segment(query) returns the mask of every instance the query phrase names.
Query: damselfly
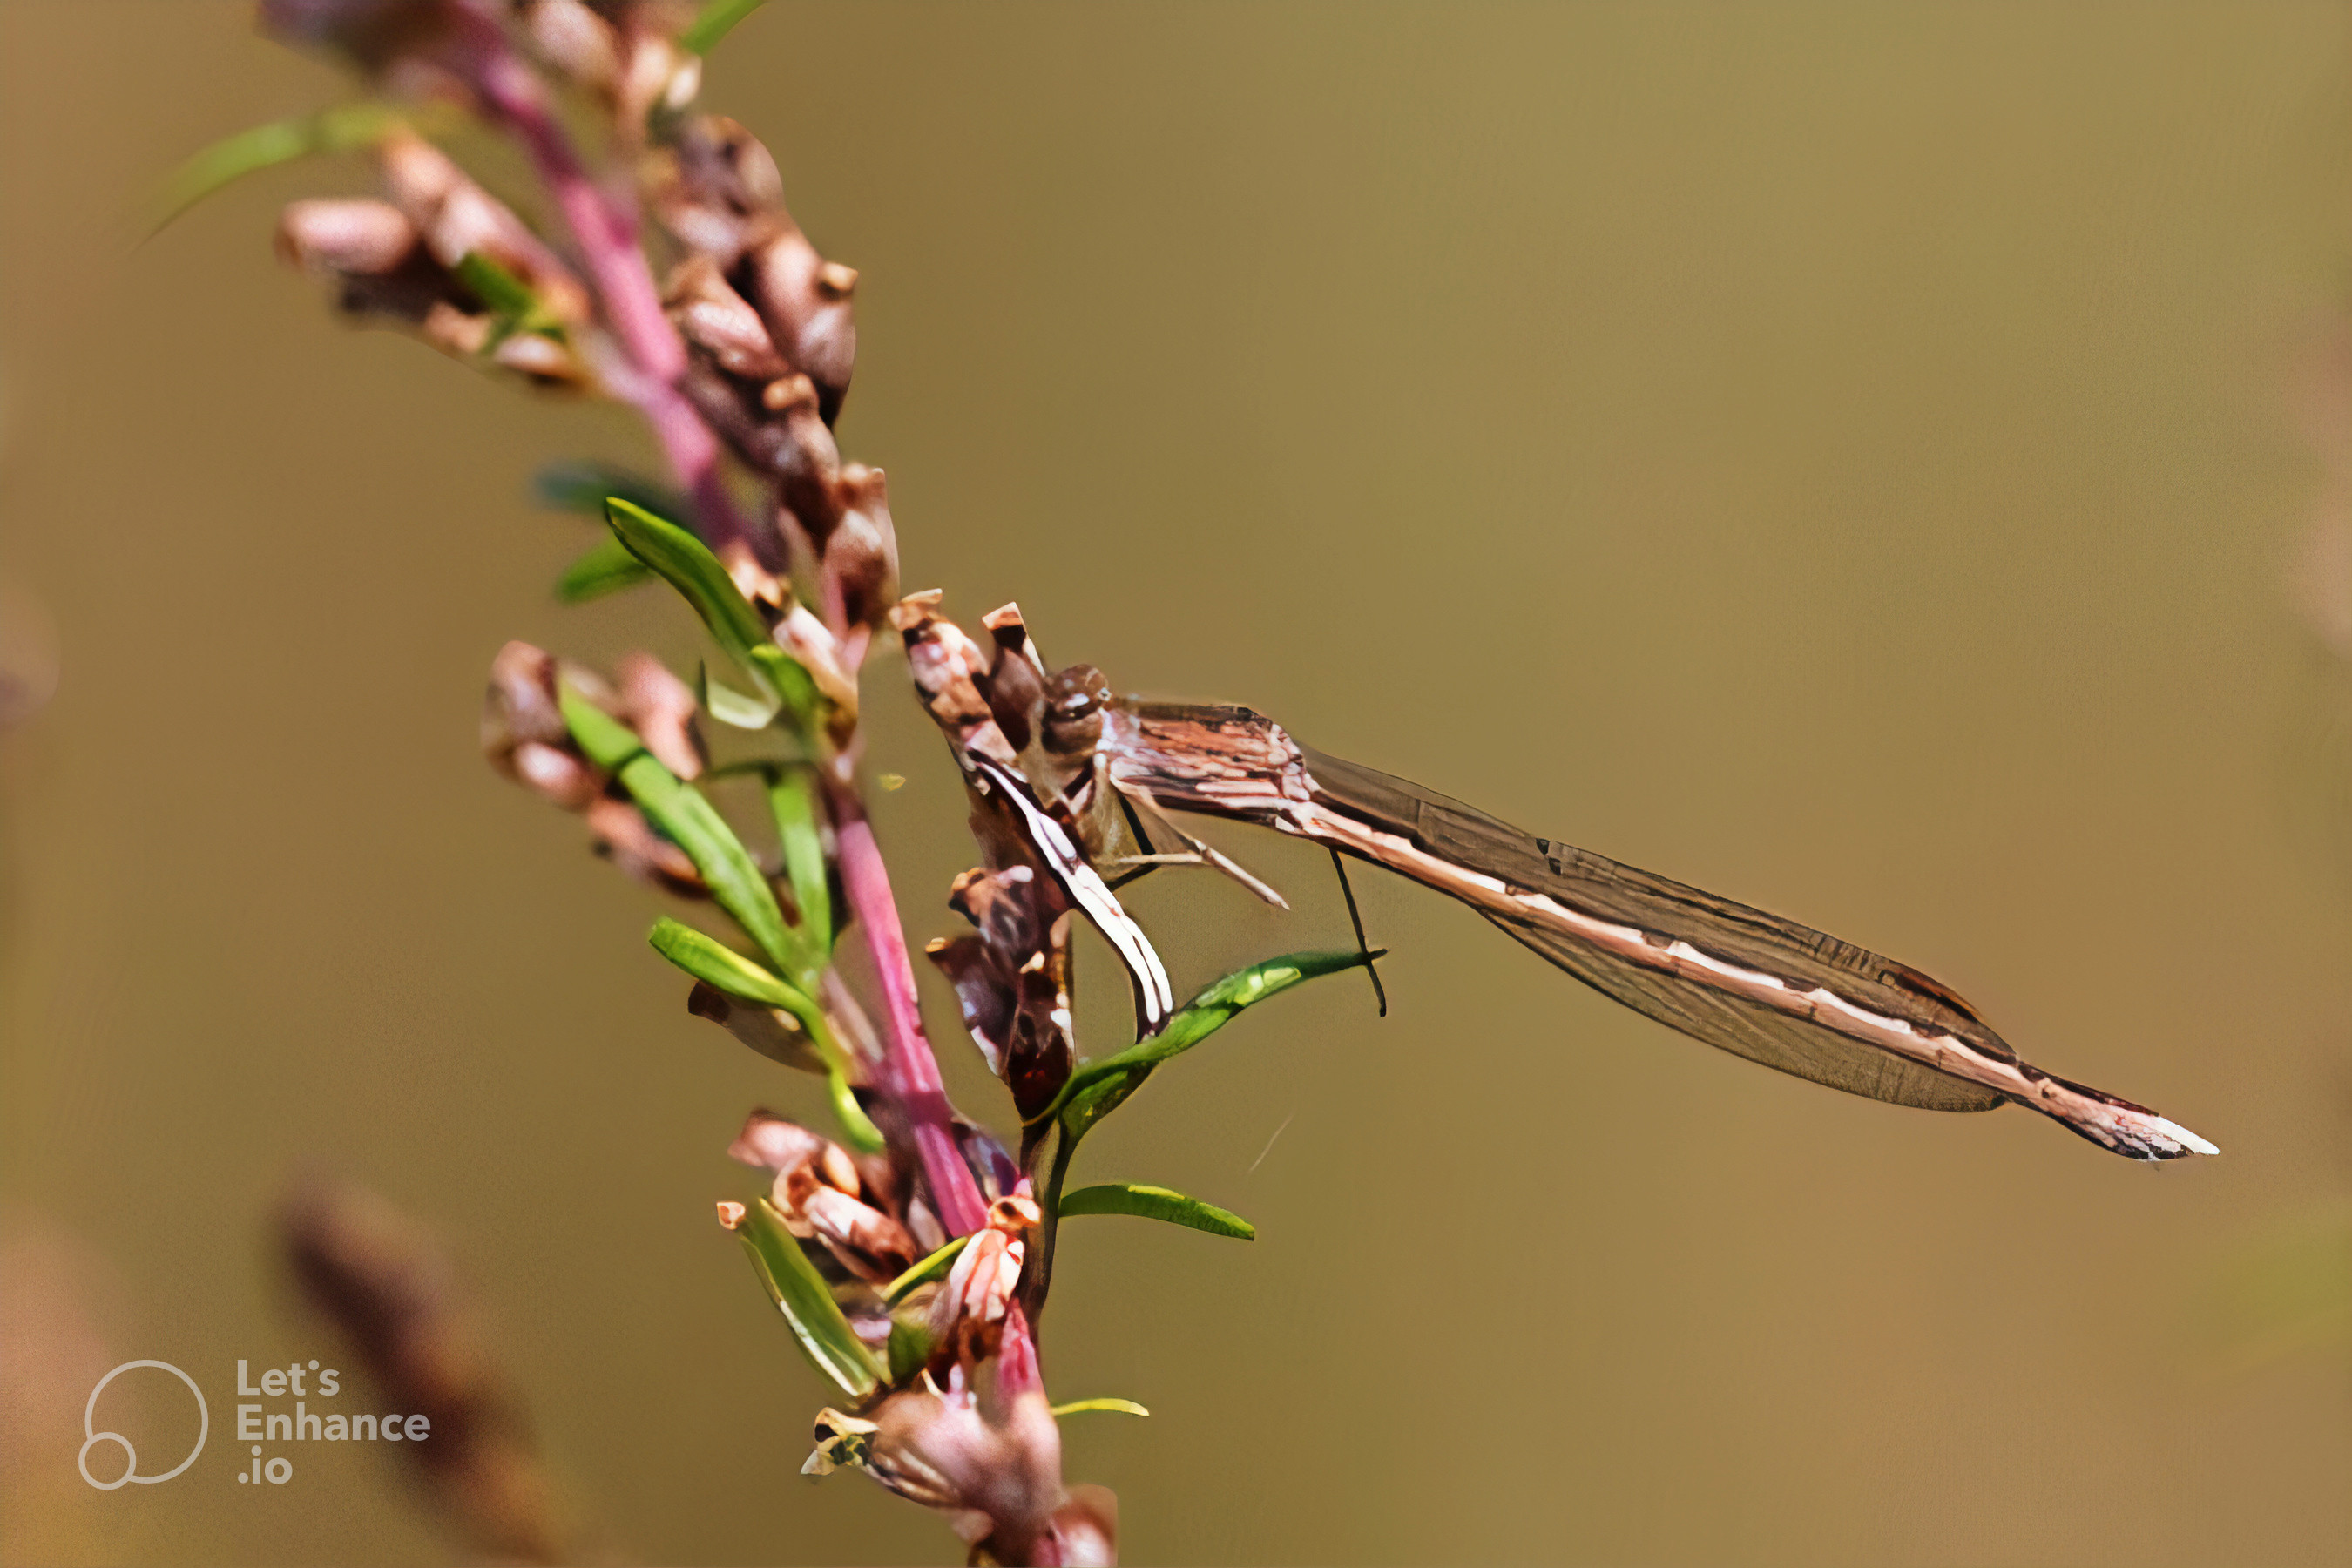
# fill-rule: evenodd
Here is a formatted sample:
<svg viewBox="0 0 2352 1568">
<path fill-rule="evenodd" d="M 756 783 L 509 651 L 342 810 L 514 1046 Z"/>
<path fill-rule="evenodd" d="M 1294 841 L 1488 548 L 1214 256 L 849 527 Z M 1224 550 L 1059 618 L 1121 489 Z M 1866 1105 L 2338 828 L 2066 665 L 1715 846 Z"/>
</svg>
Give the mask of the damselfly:
<svg viewBox="0 0 2352 1568">
<path fill-rule="evenodd" d="M 1181 859 L 1217 865 L 1272 900 L 1272 891 L 1168 819 L 1168 811 L 1212 815 L 1267 826 L 1385 868 L 1461 900 L 1556 966 L 1622 1004 L 1701 1041 L 1801 1078 L 1877 1100 L 1942 1111 L 1977 1111 L 2021 1103 L 2114 1152 L 2149 1161 L 2219 1152 L 2213 1144 L 2144 1107 L 2046 1072 L 2022 1060 L 1966 1001 L 1919 971 L 1786 919 L 1520 829 L 1421 785 L 1297 744 L 1273 721 L 1244 708 L 1166 705 L 1111 697 L 1101 674 L 1084 665 L 1048 673 L 1011 606 L 986 619 L 998 646 L 985 654 L 921 597 L 900 610 L 918 682 L 977 792 L 1004 798 L 1042 861 L 1118 952 L 1135 984 L 1139 1034 L 1162 1027 L 1173 1005 L 1169 979 L 1145 935 L 1119 904 L 1106 871 Z M 1153 830 L 1185 847 L 1158 851 Z"/>
</svg>

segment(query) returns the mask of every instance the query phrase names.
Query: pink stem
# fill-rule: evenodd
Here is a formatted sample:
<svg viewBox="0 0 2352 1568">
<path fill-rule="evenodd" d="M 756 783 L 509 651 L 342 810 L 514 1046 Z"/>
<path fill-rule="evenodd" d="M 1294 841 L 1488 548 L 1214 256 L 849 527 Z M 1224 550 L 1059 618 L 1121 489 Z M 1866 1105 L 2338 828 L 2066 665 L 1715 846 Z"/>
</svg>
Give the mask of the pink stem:
<svg viewBox="0 0 2352 1568">
<path fill-rule="evenodd" d="M 856 790 L 838 781 L 827 781 L 844 887 L 859 928 L 864 931 L 878 973 L 886 1013 L 885 1086 L 904 1110 L 943 1226 L 955 1237 L 975 1233 L 987 1224 L 985 1207 L 953 1131 L 952 1111 L 923 1028 L 912 968 L 886 867 Z"/>
<path fill-rule="evenodd" d="M 640 408 L 694 499 L 710 542 L 758 538 L 723 486 L 717 439 L 675 384 L 687 364 L 685 348 L 667 319 L 638 242 L 638 222 L 632 207 L 593 180 L 551 111 L 539 79 L 510 48 L 495 16 L 471 6 L 465 9 L 461 45 L 470 77 L 489 109 L 514 131 L 572 231 L 602 305 L 635 373 L 615 379 L 614 391 Z M 942 1223 L 954 1235 L 971 1235 L 986 1226 L 986 1209 L 954 1135 L 951 1108 L 924 1033 L 911 966 L 887 875 L 861 802 L 852 786 L 830 782 L 845 889 L 879 970 L 887 1025 L 883 1085 L 903 1107 Z"/>
<path fill-rule="evenodd" d="M 496 19 L 468 8 L 461 38 L 474 83 L 489 109 L 513 130 L 572 233 L 607 319 L 636 373 L 612 388 L 641 411 L 693 500 L 711 544 L 758 538 L 722 483 L 719 444 L 675 384 L 687 365 L 685 347 L 668 321 L 638 240 L 638 220 L 630 205 L 600 186 L 587 171 L 551 110 L 538 77 L 512 50 Z"/>
</svg>

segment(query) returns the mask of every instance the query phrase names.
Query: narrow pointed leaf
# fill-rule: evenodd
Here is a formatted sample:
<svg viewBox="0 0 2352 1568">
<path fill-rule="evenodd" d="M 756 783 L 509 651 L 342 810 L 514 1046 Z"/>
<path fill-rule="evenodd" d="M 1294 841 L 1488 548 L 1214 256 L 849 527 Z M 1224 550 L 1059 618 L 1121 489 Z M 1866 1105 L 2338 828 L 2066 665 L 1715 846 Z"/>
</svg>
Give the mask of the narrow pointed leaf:
<svg viewBox="0 0 2352 1568">
<path fill-rule="evenodd" d="M 562 710 L 575 740 L 596 764 L 615 773 L 653 825 L 679 846 L 697 867 L 715 899 L 781 969 L 792 967 L 792 943 L 772 891 L 740 839 L 705 796 L 678 778 L 644 749 L 635 733 L 567 686 L 560 693 Z"/>
<path fill-rule="evenodd" d="M 1243 1010 L 1306 981 L 1361 965 L 1373 957 L 1357 950 L 1293 953 L 1244 968 L 1217 981 L 1177 1013 L 1161 1033 L 1104 1059 L 1085 1065 L 1071 1078 L 1053 1105 L 1032 1121 L 1059 1116 L 1065 1137 L 1074 1142 L 1128 1098 L 1160 1064 L 1200 1043 Z"/>
<path fill-rule="evenodd" d="M 805 769 L 782 769 L 772 776 L 767 791 L 780 837 L 787 876 L 801 917 L 794 931 L 802 945 L 801 972 L 794 976 L 806 987 L 814 985 L 831 958 L 833 922 L 827 866 L 817 816 L 814 779 Z"/>
<path fill-rule="evenodd" d="M 1124 1215 L 1161 1220 L 1213 1234 L 1244 1239 L 1255 1239 L 1255 1226 L 1236 1215 L 1167 1188 L 1138 1184 L 1110 1184 L 1080 1189 L 1061 1198 L 1060 1215 Z"/>
<path fill-rule="evenodd" d="M 645 752 L 641 739 L 622 721 L 606 713 L 566 683 L 559 691 L 559 702 L 569 731 L 593 763 L 608 772 L 615 772 L 634 757 Z"/>
<path fill-rule="evenodd" d="M 668 917 L 661 917 L 647 934 L 650 945 L 689 975 L 730 994 L 758 1005 L 789 1012 L 802 1025 L 824 1068 L 832 1109 L 847 1142 L 861 1152 L 877 1153 L 885 1147 L 885 1139 L 856 1100 L 849 1076 L 847 1058 L 821 1006 L 805 992 L 707 935 Z"/>
<path fill-rule="evenodd" d="M 563 571 L 555 584 L 555 597 L 561 602 L 571 605 L 583 603 L 653 580 L 656 575 L 615 539 L 604 539 L 571 563 Z"/>
<path fill-rule="evenodd" d="M 926 1324 L 912 1318 L 894 1318 L 887 1344 L 887 1361 L 889 1381 L 896 1385 L 911 1379 L 928 1362 L 934 1345 L 934 1340 Z"/>
<path fill-rule="evenodd" d="M 883 1371 L 867 1347 L 856 1336 L 824 1279 L 786 1227 L 782 1215 L 765 1197 L 750 1205 L 737 1232 L 771 1298 L 788 1321 L 798 1343 L 816 1367 L 852 1397 L 863 1399 L 879 1384 Z"/>
<path fill-rule="evenodd" d="M 689 974 L 730 995 L 761 1005 L 789 1012 L 798 1018 L 814 1005 L 808 995 L 763 967 L 704 933 L 668 917 L 657 919 L 648 934 L 649 943 L 667 959 Z"/>
<path fill-rule="evenodd" d="M 706 670 L 698 668 L 697 695 L 703 707 L 720 721 L 740 729 L 757 731 L 770 727 L 780 710 L 780 704 L 746 695 L 709 678 Z M 745 769 L 764 764 L 745 764 Z"/>
<path fill-rule="evenodd" d="M 806 670 L 770 639 L 765 623 L 735 584 L 718 558 L 692 532 L 619 496 L 607 497 L 606 521 L 629 552 L 669 582 L 689 603 L 720 647 L 755 678 L 764 696 L 785 706 L 804 722 L 815 712 L 818 694 Z"/>
<path fill-rule="evenodd" d="M 575 459 L 554 462 L 541 468 L 532 479 L 532 495 L 540 506 L 603 521 L 607 497 L 618 497 L 654 515 L 667 518 L 690 518 L 692 506 L 679 491 L 655 479 L 625 468 L 592 460 Z"/>
<path fill-rule="evenodd" d="M 972 1237 L 968 1235 L 955 1238 L 914 1265 L 890 1283 L 884 1294 L 886 1304 L 895 1307 L 921 1284 L 944 1277 L 960 1253 Z"/>
<path fill-rule="evenodd" d="M 1149 1410 L 1137 1402 L 1115 1397 L 1097 1397 L 1051 1406 L 1051 1414 L 1057 1417 L 1076 1413 L 1096 1412 L 1119 1413 L 1146 1417 L 1150 1415 Z"/>
<path fill-rule="evenodd" d="M 369 101 L 334 106 L 315 114 L 256 126 L 224 138 L 197 153 L 174 172 L 157 198 L 150 234 L 160 231 L 194 205 L 248 174 L 303 157 L 371 145 L 410 123 L 410 114 L 390 106 Z"/>
<path fill-rule="evenodd" d="M 695 55 L 707 55 L 731 29 L 762 4 L 764 0 L 707 0 L 691 22 L 677 37 L 677 44 L 683 49 Z"/>
<path fill-rule="evenodd" d="M 483 352 L 494 349 L 508 337 L 520 333 L 534 333 L 562 342 L 567 336 L 562 322 L 546 310 L 541 298 L 523 279 L 485 252 L 476 250 L 462 256 L 453 269 L 455 276 L 488 308 L 494 324 Z"/>
</svg>

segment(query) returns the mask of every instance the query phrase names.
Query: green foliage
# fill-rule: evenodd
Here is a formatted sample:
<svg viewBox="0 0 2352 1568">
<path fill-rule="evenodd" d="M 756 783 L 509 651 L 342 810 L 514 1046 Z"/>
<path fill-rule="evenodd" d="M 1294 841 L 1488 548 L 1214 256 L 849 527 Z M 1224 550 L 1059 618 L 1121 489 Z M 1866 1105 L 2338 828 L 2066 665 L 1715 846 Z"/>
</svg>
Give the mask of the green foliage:
<svg viewBox="0 0 2352 1568">
<path fill-rule="evenodd" d="M 653 514 L 667 517 L 690 517 L 691 507 L 678 491 L 657 481 L 616 466 L 588 460 L 563 460 L 545 466 L 533 477 L 532 498 L 543 508 L 603 520 L 607 496 L 620 497 Z M 652 580 L 656 575 L 617 537 L 607 536 L 567 567 L 556 583 L 556 598 L 566 605 L 576 605 Z M 763 727 L 773 715 L 771 710 L 751 728 Z"/>
<path fill-rule="evenodd" d="M 767 791 L 780 838 L 787 878 L 801 917 L 793 931 L 800 940 L 800 969 L 795 976 L 805 988 L 814 988 L 830 961 L 834 926 L 828 870 L 817 817 L 814 779 L 806 768 L 784 768 L 772 773 Z"/>
<path fill-rule="evenodd" d="M 166 182 L 157 199 L 151 237 L 200 201 L 247 174 L 303 157 L 370 146 L 411 125 L 411 113 L 387 105 L 363 101 L 333 106 L 317 113 L 253 127 L 214 142 L 183 163 Z M 415 116 L 421 130 L 441 117 L 428 111 Z"/>
<path fill-rule="evenodd" d="M 798 1019 L 814 1005 L 804 992 L 706 934 L 668 917 L 657 919 L 648 934 L 649 944 L 678 968 L 731 996 L 763 1006 L 790 1012 Z"/>
<path fill-rule="evenodd" d="M 707 670 L 698 666 L 696 690 L 698 701 L 714 718 L 735 728 L 756 731 L 768 729 L 780 710 L 780 705 L 744 694 L 709 678 Z M 748 771 L 764 771 L 765 763 L 753 763 Z"/>
<path fill-rule="evenodd" d="M 1219 1235 L 1247 1240 L 1255 1239 L 1255 1226 L 1234 1214 L 1167 1188 L 1139 1184 L 1122 1183 L 1091 1186 L 1068 1194 L 1060 1200 L 1059 1212 L 1064 1216 L 1077 1215 L 1124 1215 L 1155 1219 Z"/>
<path fill-rule="evenodd" d="M 567 686 L 560 694 L 562 712 L 575 740 L 598 766 L 614 773 L 656 829 L 679 846 L 701 874 L 713 897 L 780 969 L 793 970 L 798 944 L 787 930 L 772 889 L 739 838 L 704 795 L 679 779 L 643 748 L 635 734 Z"/>
<path fill-rule="evenodd" d="M 1113 1397 L 1097 1397 L 1051 1406 L 1051 1414 L 1057 1417 L 1077 1413 L 1097 1412 L 1120 1413 L 1143 1417 L 1150 1415 L 1149 1410 L 1137 1402 Z"/>
<path fill-rule="evenodd" d="M 1199 1044 L 1242 1011 L 1305 981 L 1365 964 L 1379 954 L 1347 951 L 1287 954 L 1240 970 L 1213 984 L 1178 1013 L 1160 1035 L 1076 1071 L 1052 1104 L 1031 1121 L 1057 1119 L 1065 1142 L 1071 1145 L 1133 1093 L 1159 1065 Z"/>
<path fill-rule="evenodd" d="M 820 700 L 808 672 L 771 639 L 764 620 L 736 586 L 719 559 L 690 531 L 621 497 L 612 495 L 606 501 L 606 521 L 631 553 L 670 583 L 693 607 L 718 645 L 752 677 L 765 697 L 789 712 L 803 733 L 812 731 Z"/>
<path fill-rule="evenodd" d="M 707 0 L 693 20 L 678 36 L 677 40 L 680 47 L 692 54 L 706 55 L 736 26 L 759 7 L 764 0 Z"/>
<path fill-rule="evenodd" d="M 914 1265 L 890 1283 L 884 1294 L 885 1303 L 895 1308 L 921 1284 L 942 1277 L 949 1271 L 957 1257 L 971 1238 L 969 1235 L 956 1237 Z"/>
<path fill-rule="evenodd" d="M 534 475 L 531 487 L 533 498 L 541 508 L 572 513 L 604 521 L 607 498 L 619 498 L 656 516 L 669 518 L 691 517 L 691 505 L 679 491 L 656 480 L 616 466 L 587 459 L 567 459 L 545 465 Z"/>
<path fill-rule="evenodd" d="M 802 1025 L 824 1068 L 832 1109 L 847 1142 L 863 1153 L 879 1152 L 886 1144 L 882 1135 L 856 1099 L 846 1054 L 833 1033 L 823 1008 L 810 994 L 698 931 L 662 916 L 648 932 L 649 944 L 681 970 L 727 994 L 756 1005 L 788 1012 Z"/>
<path fill-rule="evenodd" d="M 886 1348 L 889 1380 L 895 1385 L 908 1382 L 929 1362 L 935 1342 L 926 1324 L 914 1316 L 905 1317 L 894 1317 Z"/>
<path fill-rule="evenodd" d="M 853 1398 L 863 1399 L 879 1384 L 883 1370 L 866 1346 L 856 1336 L 824 1279 L 786 1227 L 782 1214 L 765 1198 L 759 1198 L 748 1208 L 737 1232 L 768 1295 L 787 1320 L 797 1342 L 814 1365 Z"/>
<path fill-rule="evenodd" d="M 565 605 L 577 605 L 653 580 L 655 574 L 631 553 L 617 539 L 605 538 L 569 564 L 555 584 L 555 597 Z"/>
<path fill-rule="evenodd" d="M 509 337 L 519 334 L 535 334 L 561 342 L 567 335 L 562 321 L 547 310 L 539 294 L 510 270 L 486 253 L 477 250 L 461 257 L 453 270 L 456 277 L 487 306 L 493 323 L 481 353 L 488 353 Z"/>
</svg>

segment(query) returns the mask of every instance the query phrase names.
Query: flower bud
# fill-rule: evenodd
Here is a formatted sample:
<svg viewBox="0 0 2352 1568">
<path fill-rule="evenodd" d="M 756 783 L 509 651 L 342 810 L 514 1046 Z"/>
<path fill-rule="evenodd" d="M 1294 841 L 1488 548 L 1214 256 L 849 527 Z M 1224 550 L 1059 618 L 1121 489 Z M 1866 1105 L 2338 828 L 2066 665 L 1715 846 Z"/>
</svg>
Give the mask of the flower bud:
<svg viewBox="0 0 2352 1568">
<path fill-rule="evenodd" d="M 706 765 L 703 748 L 696 723 L 700 706 L 695 693 L 653 655 L 640 652 L 625 656 L 618 663 L 619 716 L 635 731 L 647 750 L 671 772 L 685 780 L 698 777 Z"/>
<path fill-rule="evenodd" d="M 389 204 L 371 199 L 306 200 L 291 203 L 282 212 L 276 243 L 281 259 L 314 272 L 379 276 L 397 268 L 421 244 L 421 235 L 404 215 Z"/>
<path fill-rule="evenodd" d="M 486 191 L 448 157 L 418 136 L 404 133 L 389 136 L 377 147 L 379 160 L 392 199 L 420 232 L 428 251 L 443 267 L 456 270 L 469 255 L 479 254 L 503 268 L 531 291 L 547 315 L 574 327 L 586 323 L 591 316 L 589 295 L 569 267 L 510 210 Z"/>
<path fill-rule="evenodd" d="M 494 659 L 481 728 L 483 750 L 494 768 L 565 809 L 582 813 L 601 850 L 631 876 L 688 896 L 708 896 L 708 890 L 690 858 L 673 841 L 655 832 L 636 805 L 614 792 L 618 786 L 579 751 L 563 719 L 557 687 L 561 679 L 607 711 L 625 717 L 625 705 L 602 681 L 577 667 L 563 666 L 543 650 L 521 642 L 509 642 Z"/>
<path fill-rule="evenodd" d="M 708 352 L 719 369 L 730 376 L 768 385 L 794 374 L 776 347 L 760 316 L 726 280 L 715 263 L 706 257 L 694 256 L 672 271 L 665 295 L 668 316 L 688 343 Z"/>
</svg>

